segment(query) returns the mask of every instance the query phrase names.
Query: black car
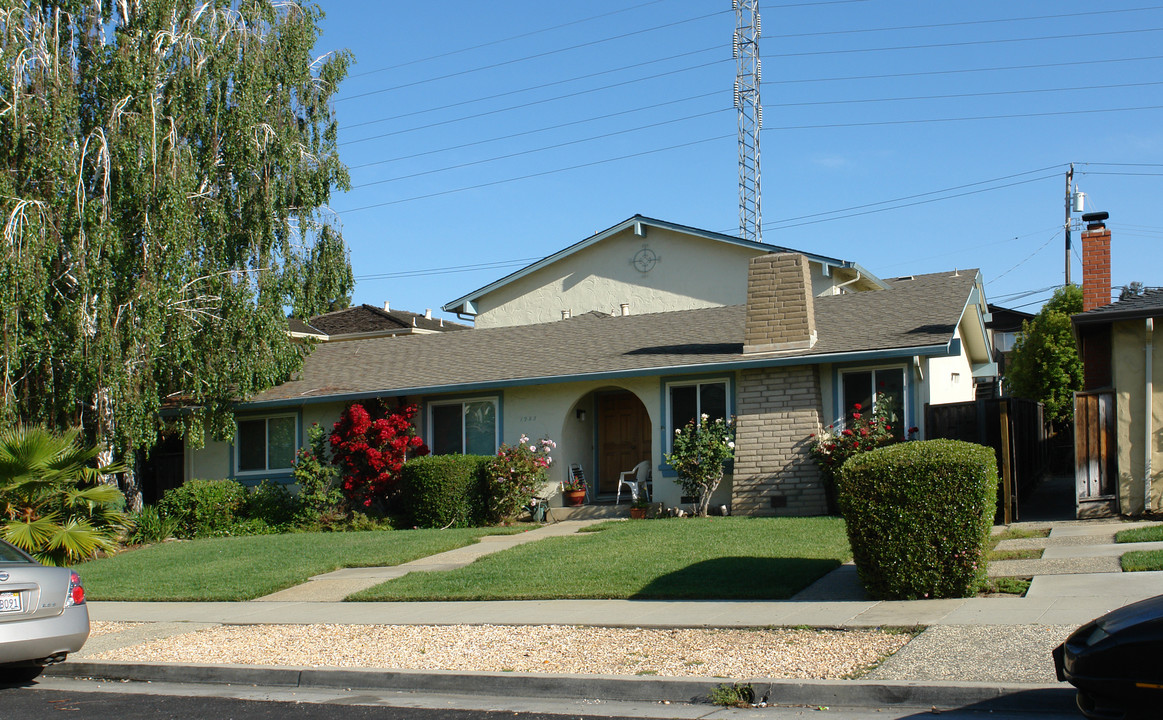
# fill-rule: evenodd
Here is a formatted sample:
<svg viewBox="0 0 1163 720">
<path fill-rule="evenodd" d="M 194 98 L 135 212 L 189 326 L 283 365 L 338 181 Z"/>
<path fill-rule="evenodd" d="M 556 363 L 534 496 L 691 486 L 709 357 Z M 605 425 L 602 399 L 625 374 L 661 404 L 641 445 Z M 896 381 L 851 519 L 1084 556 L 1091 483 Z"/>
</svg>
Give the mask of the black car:
<svg viewBox="0 0 1163 720">
<path fill-rule="evenodd" d="M 1095 720 L 1125 720 L 1163 717 L 1163 595 L 1121 607 L 1080 627 L 1052 652 L 1059 681 L 1068 681 L 1078 689 L 1077 704 L 1084 715 Z"/>
</svg>

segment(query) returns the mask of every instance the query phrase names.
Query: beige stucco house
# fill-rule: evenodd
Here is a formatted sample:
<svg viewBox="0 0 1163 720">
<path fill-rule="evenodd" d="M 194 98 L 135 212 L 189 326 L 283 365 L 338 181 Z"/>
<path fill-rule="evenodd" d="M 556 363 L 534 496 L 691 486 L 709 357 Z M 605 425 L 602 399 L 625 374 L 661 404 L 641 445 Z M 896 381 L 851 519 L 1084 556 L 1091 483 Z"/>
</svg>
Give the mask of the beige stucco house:
<svg viewBox="0 0 1163 720">
<path fill-rule="evenodd" d="M 654 475 L 654 499 L 674 506 L 684 501 L 664 458 L 675 428 L 702 414 L 737 418 L 736 461 L 713 502 L 739 514 L 817 514 L 825 511 L 824 490 L 807 450 L 810 435 L 842 417 L 855 401 L 870 407 L 878 393 L 893 405 L 903 428 L 922 425 L 924 403 L 973 400 L 975 378 L 995 376 L 981 276 L 974 270 L 881 279 L 854 263 L 636 216 L 443 306 L 476 323 L 473 330 L 398 338 L 386 337 L 318 345 L 298 376 L 237 406 L 238 422 L 268 426 L 265 467 L 241 469 L 235 446 L 217 442 L 187 453 L 187 477 L 287 478 L 294 449 L 304 443 L 304 429 L 314 421 L 329 426 L 349 402 L 374 397 L 419 404 L 418 430 L 435 452 L 493 453 L 501 442 L 512 442 L 522 434 L 556 440 L 553 484 L 564 478 L 568 465 L 579 463 L 596 491 L 593 500 L 614 497 L 618 474 L 648 459 Z"/>
</svg>

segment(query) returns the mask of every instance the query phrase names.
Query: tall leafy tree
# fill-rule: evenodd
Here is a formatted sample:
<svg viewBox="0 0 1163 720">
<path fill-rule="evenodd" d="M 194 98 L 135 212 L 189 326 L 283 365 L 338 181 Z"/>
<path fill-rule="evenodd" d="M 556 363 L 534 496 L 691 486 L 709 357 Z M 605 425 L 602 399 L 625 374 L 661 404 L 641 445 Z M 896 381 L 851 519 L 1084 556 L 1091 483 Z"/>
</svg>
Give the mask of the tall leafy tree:
<svg viewBox="0 0 1163 720">
<path fill-rule="evenodd" d="M 1083 388 L 1083 367 L 1072 332 L 1070 316 L 1083 310 L 1083 293 L 1078 285 L 1067 285 L 1058 289 L 1032 320 L 1024 322 L 1021 334 L 1014 345 L 1006 378 L 1010 395 L 1038 400 L 1044 404 L 1045 417 L 1060 428 L 1073 421 L 1073 392 Z"/>
<path fill-rule="evenodd" d="M 353 281 L 346 248 L 332 218 L 324 213 L 332 188 L 350 185 L 336 150 L 336 121 L 329 102 L 348 69 L 348 54 L 313 55 L 322 13 L 307 0 L 0 0 L 0 390 L 5 418 L 60 428 L 78 426 L 103 449 L 102 465 L 153 444 L 160 410 L 167 398 L 192 409 L 181 421 L 188 438 L 232 435 L 231 402 L 283 380 L 300 366 L 304 350 L 285 335 L 286 314 L 314 315 L 350 293 Z M 126 478 L 128 495 L 136 494 L 131 475 Z"/>
</svg>

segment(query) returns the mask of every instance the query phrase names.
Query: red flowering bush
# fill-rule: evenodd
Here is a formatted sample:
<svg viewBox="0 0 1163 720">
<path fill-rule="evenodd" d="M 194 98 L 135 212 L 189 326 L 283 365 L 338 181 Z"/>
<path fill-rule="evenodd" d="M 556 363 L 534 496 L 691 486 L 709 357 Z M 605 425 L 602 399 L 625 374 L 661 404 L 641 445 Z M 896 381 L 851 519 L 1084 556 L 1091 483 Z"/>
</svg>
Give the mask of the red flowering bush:
<svg viewBox="0 0 1163 720">
<path fill-rule="evenodd" d="M 900 438 L 893 431 L 889 416 L 891 404 L 885 396 L 879 395 L 876 403 L 877 409 L 872 413 L 865 413 L 861 403 L 855 403 L 846 425 L 838 422 L 828 426 L 820 435 L 813 434 L 809 452 L 819 465 L 825 486 L 829 512 L 836 513 L 835 494 L 835 481 L 840 469 L 849 458 L 855 455 L 898 442 Z"/>
<path fill-rule="evenodd" d="M 341 468 L 343 492 L 354 507 L 370 508 L 375 504 L 380 511 L 387 510 L 405 462 L 409 456 L 428 455 L 429 449 L 417 434 L 411 421 L 418 411 L 418 405 L 407 405 L 390 410 L 376 401 L 366 406 L 356 402 L 348 406 L 334 425 L 330 438 L 333 462 Z"/>
</svg>

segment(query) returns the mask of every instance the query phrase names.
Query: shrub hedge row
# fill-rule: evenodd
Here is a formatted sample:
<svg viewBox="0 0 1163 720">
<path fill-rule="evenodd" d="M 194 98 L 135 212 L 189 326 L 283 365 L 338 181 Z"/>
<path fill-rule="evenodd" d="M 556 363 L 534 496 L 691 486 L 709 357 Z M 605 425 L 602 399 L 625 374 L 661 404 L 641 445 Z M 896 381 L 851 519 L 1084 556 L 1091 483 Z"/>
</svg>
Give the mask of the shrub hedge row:
<svg viewBox="0 0 1163 720">
<path fill-rule="evenodd" d="M 993 449 L 950 439 L 900 443 L 855 456 L 842 466 L 838 479 L 838 497 L 860 579 L 871 596 L 877 599 L 904 599 L 966 597 L 974 595 L 985 576 L 987 542 L 995 511 L 998 477 Z"/>
<path fill-rule="evenodd" d="M 444 527 L 471 527 L 486 524 L 485 514 L 487 505 L 485 501 L 486 471 L 492 456 L 464 455 L 437 455 L 411 459 L 404 465 L 399 486 L 400 509 L 410 524 L 423 528 Z"/>
</svg>

